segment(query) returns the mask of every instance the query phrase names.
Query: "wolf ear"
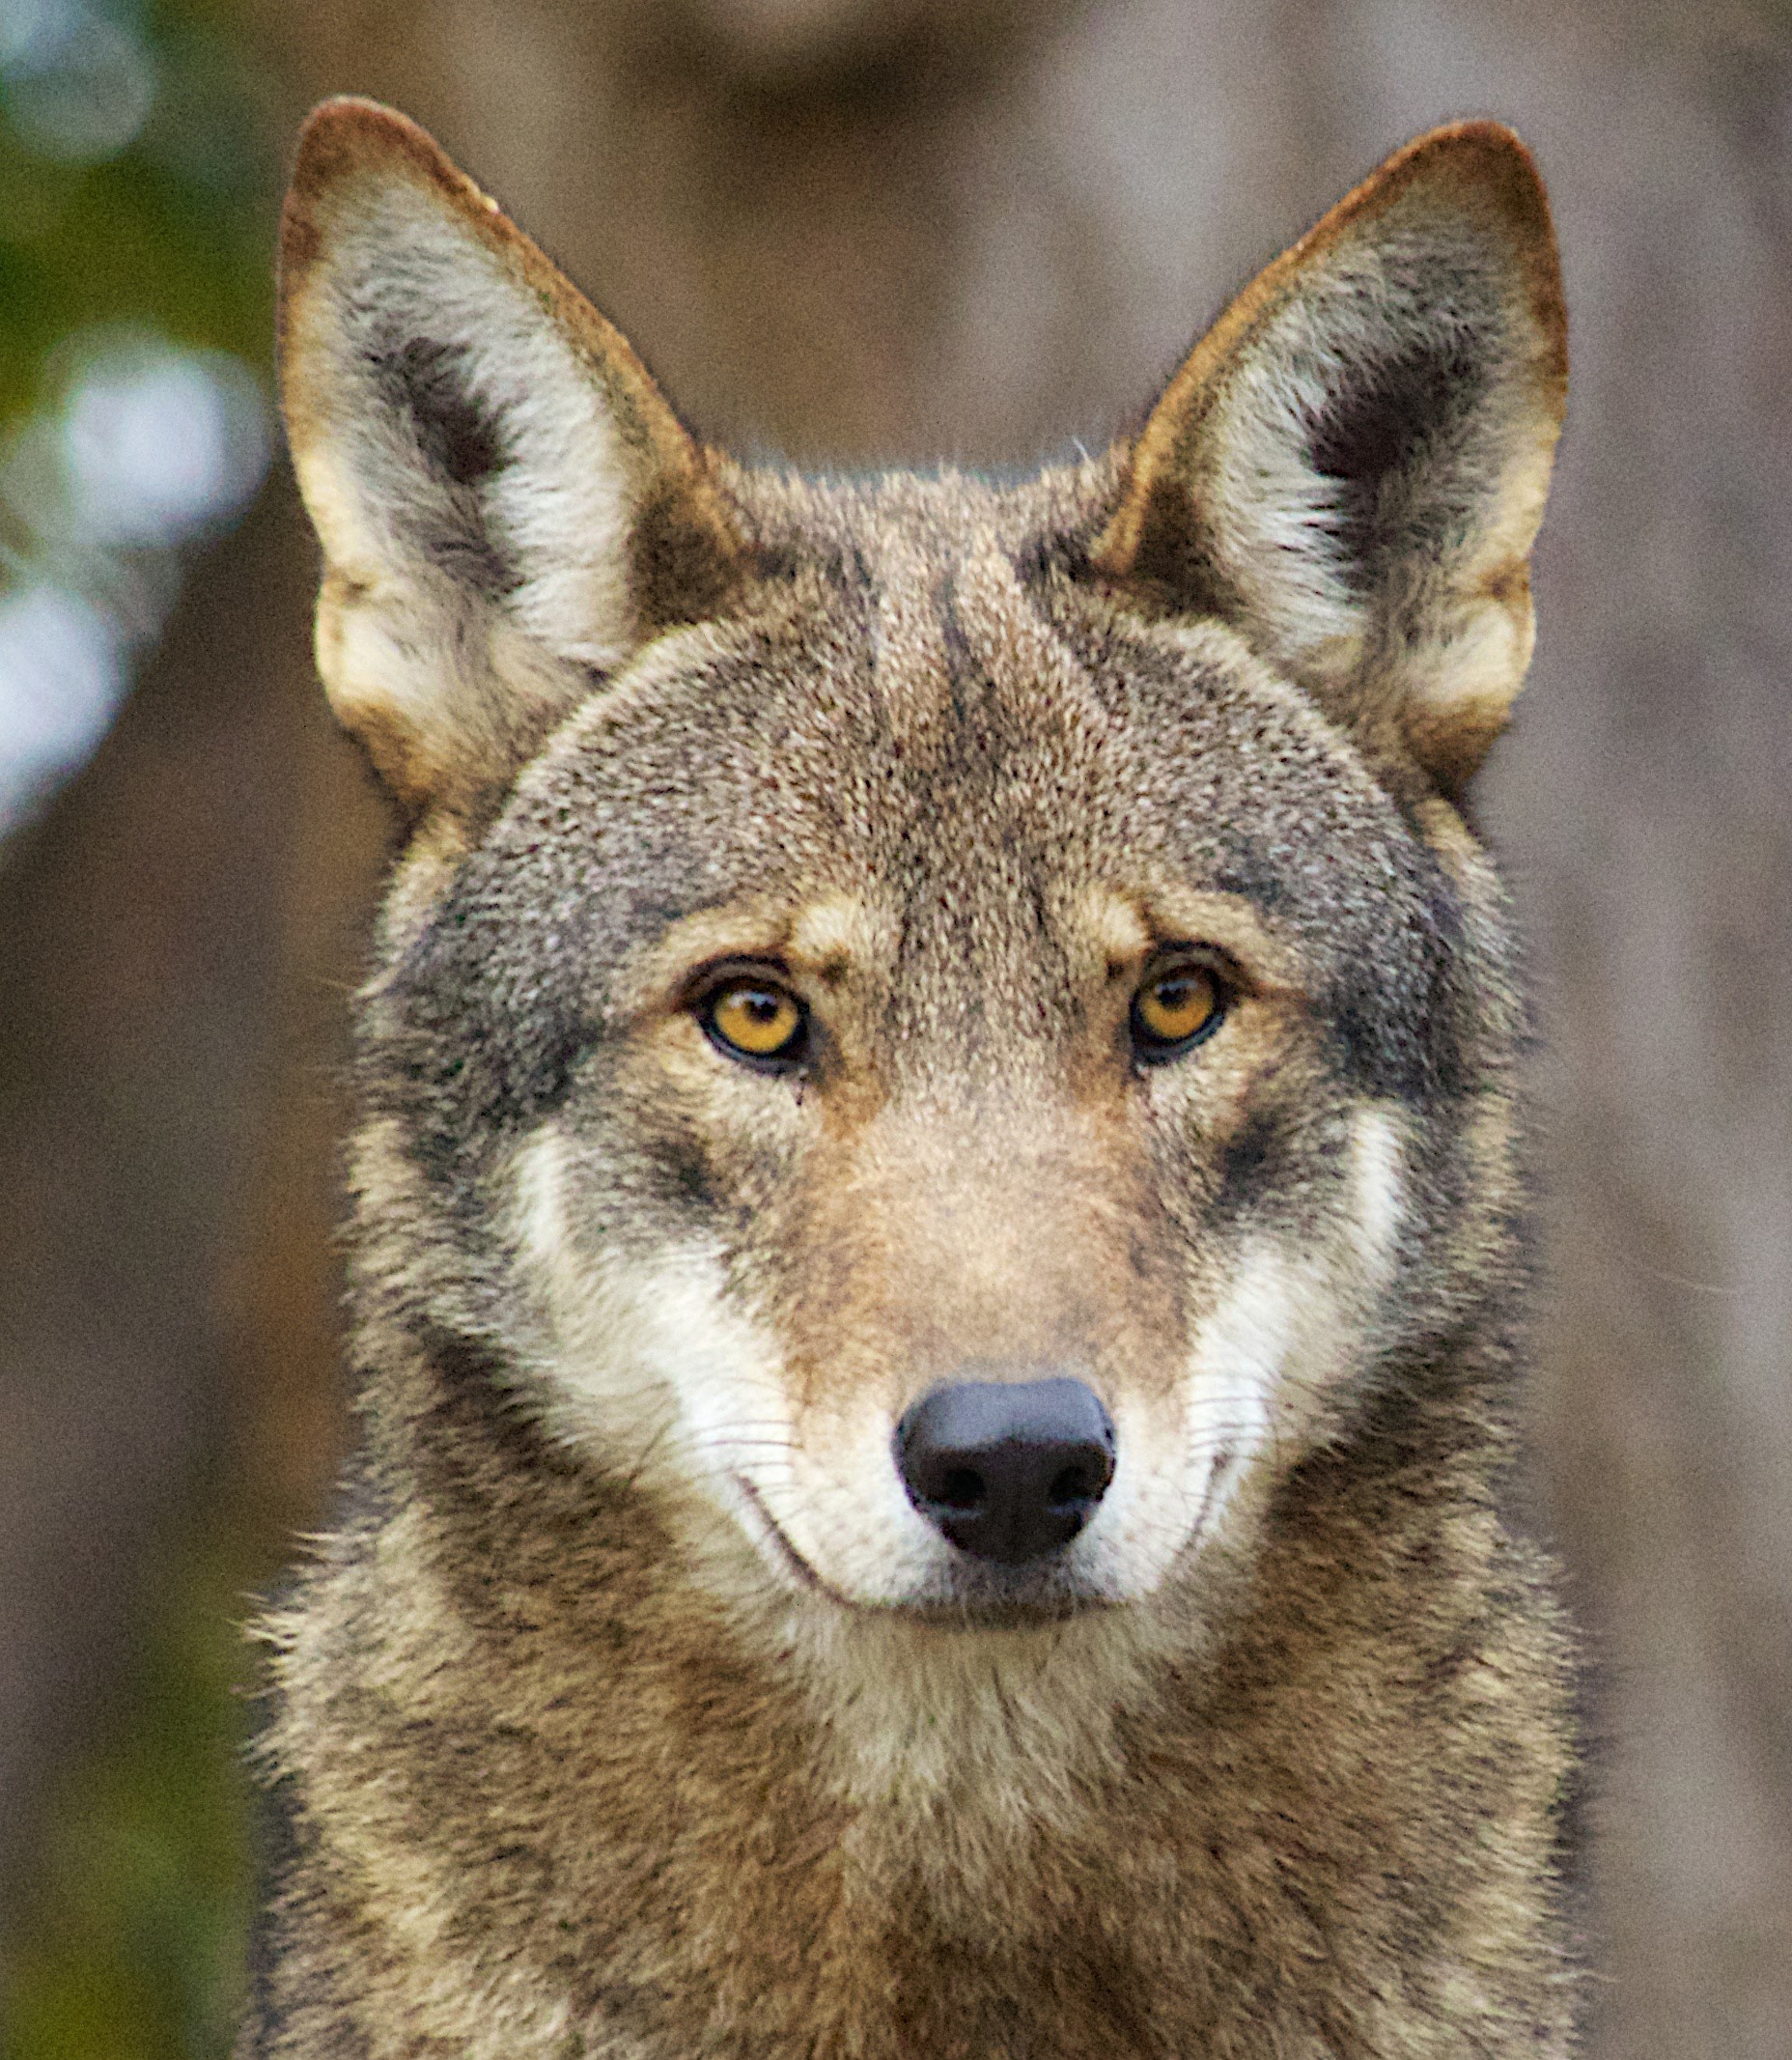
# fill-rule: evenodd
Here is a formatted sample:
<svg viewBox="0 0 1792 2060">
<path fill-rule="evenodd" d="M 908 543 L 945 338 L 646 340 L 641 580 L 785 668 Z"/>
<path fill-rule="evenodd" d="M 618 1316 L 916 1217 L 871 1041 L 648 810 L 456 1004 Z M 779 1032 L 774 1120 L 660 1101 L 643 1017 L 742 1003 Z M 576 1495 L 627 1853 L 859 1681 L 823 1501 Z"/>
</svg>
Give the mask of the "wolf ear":
<svg viewBox="0 0 1792 2060">
<path fill-rule="evenodd" d="M 1528 662 L 1533 634 L 1526 558 L 1540 522 L 1566 393 L 1566 328 L 1554 240 L 1543 188 L 1525 146 L 1499 126 L 1474 123 L 1433 131 L 1388 160 L 1236 299 L 1173 378 L 1130 454 L 1120 503 L 1094 552 L 1098 571 L 1158 610 L 1218 614 L 1358 733 L 1408 753 L 1447 790 L 1467 780 L 1502 726 Z"/>
<path fill-rule="evenodd" d="M 704 458 L 626 342 L 414 124 L 373 102 L 338 99 L 317 109 L 304 130 L 283 219 L 280 338 L 283 403 L 295 471 L 326 558 L 316 634 L 320 667 L 338 718 L 364 742 L 385 781 L 411 811 L 462 804 L 510 776 L 553 722 L 660 628 L 714 613 L 726 601 L 740 558 L 731 520 Z"/>
</svg>

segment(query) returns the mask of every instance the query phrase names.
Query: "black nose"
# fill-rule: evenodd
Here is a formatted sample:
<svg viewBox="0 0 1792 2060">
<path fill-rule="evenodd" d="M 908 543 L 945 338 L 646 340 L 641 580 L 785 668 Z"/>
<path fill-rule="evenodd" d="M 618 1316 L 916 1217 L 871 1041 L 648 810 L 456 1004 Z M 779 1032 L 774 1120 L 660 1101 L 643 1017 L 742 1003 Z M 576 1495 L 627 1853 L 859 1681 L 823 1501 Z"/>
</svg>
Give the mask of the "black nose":
<svg viewBox="0 0 1792 2060">
<path fill-rule="evenodd" d="M 898 1426 L 895 1439 L 898 1469 L 914 1506 L 955 1545 L 978 1557 L 1014 1565 L 1031 1561 L 1076 1538 L 1099 1505 L 1114 1472 L 1115 1432 L 1110 1418 L 1097 1396 L 1078 1379 L 1054 1378 L 1022 1383 L 971 1382 L 937 1387 L 910 1407 Z"/>
</svg>

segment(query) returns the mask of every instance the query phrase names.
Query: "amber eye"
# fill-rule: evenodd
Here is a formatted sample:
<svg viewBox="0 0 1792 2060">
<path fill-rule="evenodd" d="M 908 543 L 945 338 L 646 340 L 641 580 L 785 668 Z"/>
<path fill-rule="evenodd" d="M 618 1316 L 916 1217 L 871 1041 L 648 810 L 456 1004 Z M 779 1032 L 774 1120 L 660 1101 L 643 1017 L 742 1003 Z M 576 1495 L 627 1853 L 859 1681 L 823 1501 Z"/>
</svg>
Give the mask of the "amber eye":
<svg viewBox="0 0 1792 2060">
<path fill-rule="evenodd" d="M 699 1019 L 713 1042 L 727 1055 L 756 1062 L 793 1062 L 802 1056 L 808 1020 L 801 1003 L 781 988 L 761 980 L 736 979 L 714 989 L 698 1006 Z"/>
<path fill-rule="evenodd" d="M 1138 990 L 1132 1006 L 1131 1025 L 1136 1055 L 1145 1062 L 1161 1062 L 1176 1057 L 1218 1028 L 1224 1012 L 1224 992 L 1218 976 L 1207 968 L 1185 963 L 1157 974 Z"/>
</svg>

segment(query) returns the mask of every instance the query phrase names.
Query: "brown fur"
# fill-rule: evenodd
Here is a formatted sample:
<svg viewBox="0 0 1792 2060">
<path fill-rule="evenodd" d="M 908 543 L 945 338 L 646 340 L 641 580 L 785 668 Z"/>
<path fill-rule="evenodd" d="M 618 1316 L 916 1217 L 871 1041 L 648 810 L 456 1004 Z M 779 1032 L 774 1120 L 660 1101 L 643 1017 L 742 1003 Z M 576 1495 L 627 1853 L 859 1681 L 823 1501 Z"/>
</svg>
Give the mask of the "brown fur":
<svg viewBox="0 0 1792 2060">
<path fill-rule="evenodd" d="M 626 347 L 408 124 L 354 103 L 314 118 L 290 208 L 285 374 L 295 455 L 338 588 L 325 679 L 418 815 L 363 1005 L 354 1261 L 367 1441 L 344 1518 L 280 1615 L 266 1764 L 285 1830 L 243 2053 L 972 2056 L 1563 2054 L 1574 2011 L 1558 1852 L 1573 1767 L 1569 1646 L 1542 1557 L 1499 1520 L 1525 1286 L 1514 1068 L 1524 1027 L 1499 886 L 1453 802 L 1520 685 L 1530 620 L 1522 570 L 1561 410 L 1561 308 L 1542 195 L 1520 146 L 1486 124 L 1440 132 L 1393 159 L 1222 317 L 1134 442 L 1011 489 L 956 476 L 814 483 L 697 454 Z M 936 1381 L 1071 1368 L 1114 1412 L 1122 1471 L 1088 1532 L 1037 1566 L 992 1572 L 929 1534 L 894 1482 L 891 1426 Z M 737 961 L 767 970 L 809 1009 L 814 1047 L 788 1077 L 735 1064 L 700 1028 L 703 983 Z M 1129 1043 L 1131 1000 L 1165 951 L 1195 948 L 1223 973 L 1224 1021 L 1175 1063 L 1146 1065 Z M 604 536 L 587 620 L 559 576 Z M 1304 519 L 1253 496 L 1285 476 Z"/>
</svg>

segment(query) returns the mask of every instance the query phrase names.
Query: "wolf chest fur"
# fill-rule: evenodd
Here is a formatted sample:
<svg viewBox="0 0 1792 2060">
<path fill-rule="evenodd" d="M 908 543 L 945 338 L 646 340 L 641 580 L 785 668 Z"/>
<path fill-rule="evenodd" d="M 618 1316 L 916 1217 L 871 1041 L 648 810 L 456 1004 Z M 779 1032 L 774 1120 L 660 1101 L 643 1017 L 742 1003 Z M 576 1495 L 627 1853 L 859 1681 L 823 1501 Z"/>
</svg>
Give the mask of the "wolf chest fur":
<svg viewBox="0 0 1792 2060">
<path fill-rule="evenodd" d="M 263 1768 L 279 1827 L 242 2054 L 897 2060 L 1564 2054 L 1575 2011 L 1562 1833 L 1574 1764 L 1570 1650 L 1545 1559 L 1501 1518 L 1526 1291 L 1516 1071 L 1526 1030 L 1504 898 L 1462 798 L 1522 681 L 1532 635 L 1526 572 L 1564 402 L 1565 333 L 1548 209 L 1523 147 L 1491 124 L 1438 130 L 1390 160 L 1234 301 L 1140 422 L 1105 454 L 1000 486 L 949 470 L 833 480 L 738 466 L 690 437 L 628 346 L 517 229 L 399 115 L 343 100 L 308 126 L 286 215 L 281 350 L 290 443 L 325 556 L 317 650 L 332 703 L 396 799 L 406 826 L 359 1009 L 351 1256 L 362 1440 L 340 1517 L 276 1615 Z"/>
</svg>

